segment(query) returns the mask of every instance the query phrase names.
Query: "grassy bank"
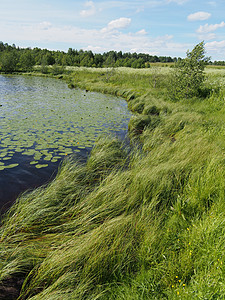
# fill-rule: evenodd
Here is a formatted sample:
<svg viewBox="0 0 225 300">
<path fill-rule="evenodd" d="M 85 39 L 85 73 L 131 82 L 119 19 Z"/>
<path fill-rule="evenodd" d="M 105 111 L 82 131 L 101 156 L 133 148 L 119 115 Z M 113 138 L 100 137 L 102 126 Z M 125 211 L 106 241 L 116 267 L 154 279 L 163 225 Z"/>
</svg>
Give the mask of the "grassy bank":
<svg viewBox="0 0 225 300">
<path fill-rule="evenodd" d="M 101 138 L 94 148 L 86 164 L 80 164 L 71 158 L 64 161 L 55 180 L 50 184 L 20 197 L 12 208 L 2 219 L 0 251 L 0 279 L 2 283 L 1 294 L 13 300 L 18 290 L 18 299 L 146 299 L 225 299 L 224 227 L 225 207 L 224 201 L 225 185 L 224 151 L 225 147 L 223 71 L 208 72 L 207 84 L 211 87 L 211 95 L 205 99 L 194 99 L 175 102 L 168 96 L 169 77 L 167 68 L 150 70 L 106 69 L 76 69 L 58 77 L 68 80 L 68 86 L 112 94 L 126 98 L 129 107 L 134 113 L 129 125 L 129 132 L 133 147 L 132 152 L 115 138 Z M 17 283 L 17 291 L 12 289 L 12 282 Z"/>
</svg>

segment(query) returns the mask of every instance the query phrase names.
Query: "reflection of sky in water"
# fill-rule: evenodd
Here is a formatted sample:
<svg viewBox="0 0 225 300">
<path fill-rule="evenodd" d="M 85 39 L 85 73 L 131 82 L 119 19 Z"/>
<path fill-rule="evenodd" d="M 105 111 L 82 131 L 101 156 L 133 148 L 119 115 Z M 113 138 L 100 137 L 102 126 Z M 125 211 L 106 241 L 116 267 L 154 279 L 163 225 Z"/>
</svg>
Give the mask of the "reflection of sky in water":
<svg viewBox="0 0 225 300">
<path fill-rule="evenodd" d="M 0 115 L 2 119 L 0 126 L 0 147 L 2 151 L 7 152 L 9 145 L 15 149 L 32 147 L 35 142 L 42 145 L 44 149 L 55 148 L 56 153 L 59 146 L 70 147 L 80 146 L 87 147 L 91 147 L 95 137 L 97 133 L 105 133 L 126 131 L 128 121 L 130 117 L 125 101 L 111 96 L 101 94 L 68 89 L 66 83 L 61 81 L 48 78 L 28 77 L 20 76 L 8 77 L 0 76 L 1 100 L 1 105 Z"/>
<path fill-rule="evenodd" d="M 7 179 L 10 183 L 12 187 L 17 182 L 23 182 L 24 189 L 32 185 L 26 184 L 26 180 L 20 178 L 28 175 L 32 177 L 36 174 L 35 180 L 39 182 L 36 177 L 41 176 L 43 180 L 48 178 L 57 167 L 59 162 L 64 156 L 81 151 L 82 155 L 86 150 L 90 151 L 97 137 L 102 134 L 116 134 L 123 137 L 127 131 L 127 127 L 130 116 L 125 100 L 111 96 L 98 93 L 88 92 L 74 89 L 70 90 L 65 82 L 49 78 L 22 76 L 0 76 L 0 202 L 4 201 L 6 193 L 2 192 L 7 189 Z"/>
</svg>

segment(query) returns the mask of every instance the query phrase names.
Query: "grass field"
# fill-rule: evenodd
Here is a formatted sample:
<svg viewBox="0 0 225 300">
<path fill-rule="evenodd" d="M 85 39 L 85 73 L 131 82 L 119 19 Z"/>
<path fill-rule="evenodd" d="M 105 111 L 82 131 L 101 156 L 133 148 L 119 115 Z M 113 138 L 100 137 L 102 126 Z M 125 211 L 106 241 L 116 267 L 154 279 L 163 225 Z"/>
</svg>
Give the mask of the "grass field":
<svg viewBox="0 0 225 300">
<path fill-rule="evenodd" d="M 225 168 L 224 81 L 225 69 L 206 69 L 207 84 L 211 89 L 211 95 L 205 99 L 187 99 L 176 103 L 168 94 L 170 68 L 152 68 L 146 70 L 118 69 L 82 69 L 69 70 L 69 74 L 62 75 L 68 82 L 68 86 L 98 91 L 124 97 L 128 102 L 128 107 L 134 114 L 129 124 L 130 147 L 125 146 L 122 142 L 114 138 L 101 138 L 95 146 L 86 164 L 81 164 L 70 158 L 64 161 L 57 176 L 51 184 L 21 196 L 6 215 L 2 219 L 0 253 L 0 277 L 3 292 L 12 287 L 12 283 L 21 280 L 18 290 L 18 299 L 44 299 L 49 300 L 68 299 L 144 299 L 225 299 Z"/>
</svg>

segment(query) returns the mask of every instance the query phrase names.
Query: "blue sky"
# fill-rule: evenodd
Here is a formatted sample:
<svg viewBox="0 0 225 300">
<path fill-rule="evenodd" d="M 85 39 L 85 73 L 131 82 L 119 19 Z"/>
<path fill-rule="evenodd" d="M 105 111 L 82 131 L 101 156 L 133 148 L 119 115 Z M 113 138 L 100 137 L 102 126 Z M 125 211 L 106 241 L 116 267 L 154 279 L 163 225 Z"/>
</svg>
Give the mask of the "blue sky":
<svg viewBox="0 0 225 300">
<path fill-rule="evenodd" d="M 127 52 L 148 53 L 152 55 L 178 57 L 185 57 L 187 49 L 191 50 L 195 45 L 204 40 L 207 53 L 214 60 L 225 60 L 225 0 L 152 0 L 148 1 L 138 0 L 111 1 L 95 0 L 90 1 L 70 0 L 0 0 L 0 41 L 22 47 L 36 47 L 67 51 L 70 47 L 76 49 L 91 50 L 96 53 L 103 53 L 111 50 Z"/>
</svg>

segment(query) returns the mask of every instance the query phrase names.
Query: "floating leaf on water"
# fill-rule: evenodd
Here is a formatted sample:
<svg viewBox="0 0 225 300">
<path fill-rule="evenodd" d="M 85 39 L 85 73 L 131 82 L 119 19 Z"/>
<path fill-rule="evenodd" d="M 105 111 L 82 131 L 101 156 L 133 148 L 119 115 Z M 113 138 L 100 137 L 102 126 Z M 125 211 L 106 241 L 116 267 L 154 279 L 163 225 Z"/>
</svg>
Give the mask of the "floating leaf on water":
<svg viewBox="0 0 225 300">
<path fill-rule="evenodd" d="M 5 168 L 5 166 L 1 166 L 0 164 L 0 171 L 4 170 Z"/>
<path fill-rule="evenodd" d="M 45 155 L 48 155 L 48 150 L 41 150 L 40 152 Z"/>
<path fill-rule="evenodd" d="M 38 145 L 34 148 L 38 150 L 43 150 L 43 146 L 42 145 Z"/>
<path fill-rule="evenodd" d="M 12 158 L 10 157 L 4 157 L 3 160 L 10 160 Z"/>
<path fill-rule="evenodd" d="M 65 149 L 65 152 L 68 154 L 72 154 L 73 152 L 73 150 L 69 148 Z"/>
<path fill-rule="evenodd" d="M 20 164 L 17 163 L 13 163 L 15 164 L 11 164 L 4 167 L 6 168 L 13 168 L 18 166 Z"/>
<path fill-rule="evenodd" d="M 17 144 L 16 146 L 17 146 L 14 151 L 19 152 L 25 151 L 23 150 L 25 149 L 21 148 L 21 144 Z"/>
<path fill-rule="evenodd" d="M 38 164 L 34 166 L 38 169 L 46 167 L 48 167 L 48 164 Z"/>
<path fill-rule="evenodd" d="M 53 158 L 51 161 L 52 163 L 53 161 L 53 163 L 58 161 L 58 159 L 57 158 Z"/>
<path fill-rule="evenodd" d="M 34 160 L 40 160 L 42 156 L 43 155 L 34 155 Z"/>
<path fill-rule="evenodd" d="M 15 146 L 10 146 L 7 148 L 11 150 L 15 149 Z"/>
<path fill-rule="evenodd" d="M 61 156 L 54 156 L 54 159 L 61 159 Z"/>
<path fill-rule="evenodd" d="M 38 164 L 38 161 L 31 161 L 30 163 L 31 165 Z"/>
<path fill-rule="evenodd" d="M 30 149 L 28 150 L 23 152 L 22 155 L 26 155 L 31 156 L 29 155 L 34 155 L 35 151 L 34 149 Z"/>
<path fill-rule="evenodd" d="M 52 155 L 50 156 L 48 156 L 44 157 L 45 162 L 46 161 L 50 161 L 52 159 Z"/>
<path fill-rule="evenodd" d="M 77 90 L 76 95 L 70 89 L 65 88 L 65 84 L 48 78 L 33 78 L 28 78 L 22 84 L 28 87 L 32 86 L 32 100 L 31 94 L 21 93 L 20 89 L 12 94 L 6 94 L 6 105 L 2 108 L 5 119 L 1 121 L 1 147 L 6 149 L 2 150 L 0 157 L 7 157 L 8 148 L 15 152 L 21 152 L 25 155 L 29 155 L 33 156 L 34 161 L 39 161 L 44 156 L 46 160 L 62 159 L 62 156 L 71 154 L 74 152 L 80 152 L 79 148 L 73 151 L 73 148 L 77 146 L 81 149 L 88 147 L 92 147 L 96 136 L 102 132 L 110 133 L 110 129 L 114 131 L 124 130 L 124 124 L 128 121 L 130 114 L 126 108 L 126 102 L 110 96 L 96 93 L 92 93 L 84 99 L 83 92 Z M 21 85 L 20 77 L 14 81 L 18 80 L 17 87 Z M 55 153 L 58 157 L 52 157 L 49 152 Z M 76 97 L 76 103 L 74 100 L 75 95 Z"/>
<path fill-rule="evenodd" d="M 64 146 L 60 146 L 59 145 L 58 150 L 63 151 L 65 150 L 65 147 Z"/>
</svg>

